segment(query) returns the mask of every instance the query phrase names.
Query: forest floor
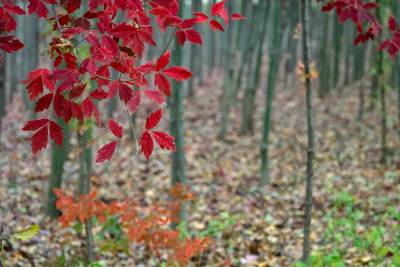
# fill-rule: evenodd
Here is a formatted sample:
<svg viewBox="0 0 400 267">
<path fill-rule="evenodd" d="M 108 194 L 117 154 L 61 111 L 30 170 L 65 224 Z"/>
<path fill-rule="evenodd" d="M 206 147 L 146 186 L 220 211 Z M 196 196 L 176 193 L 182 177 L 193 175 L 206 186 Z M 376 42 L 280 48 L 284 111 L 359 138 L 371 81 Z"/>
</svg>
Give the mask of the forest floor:
<svg viewBox="0 0 400 267">
<path fill-rule="evenodd" d="M 217 72 L 205 84 L 197 89 L 195 100 L 186 102 L 185 112 L 187 175 L 192 189 L 196 194 L 196 200 L 189 205 L 188 228 L 193 236 L 205 230 L 211 221 L 219 221 L 213 234 L 214 244 L 201 256 L 201 266 L 247 266 L 292 266 L 301 258 L 307 145 L 305 97 L 299 85 L 288 87 L 278 84 L 274 101 L 270 145 L 270 162 L 271 185 L 258 191 L 260 175 L 260 144 L 265 103 L 265 90 L 258 91 L 254 133 L 243 136 L 237 135 L 240 124 L 240 104 L 231 113 L 229 133 L 225 141 L 218 140 L 221 81 Z M 395 251 L 400 245 L 399 221 L 400 217 L 400 168 L 398 113 L 395 92 L 388 92 L 388 139 L 389 155 L 387 164 L 380 163 L 380 118 L 378 108 L 366 110 L 363 121 L 358 120 L 358 85 L 353 85 L 334 92 L 324 99 L 315 99 L 315 131 L 316 145 L 314 203 L 311 238 L 313 254 L 313 266 L 388 266 L 392 263 L 400 267 L 400 252 Z M 67 262 L 84 253 L 84 239 L 70 228 L 63 229 L 58 222 L 43 218 L 43 206 L 50 167 L 51 148 L 34 155 L 30 151 L 29 134 L 20 130 L 28 119 L 20 100 L 16 99 L 4 120 L 0 156 L 0 222 L 14 231 L 37 222 L 40 227 L 39 234 L 27 242 L 13 242 L 5 246 L 7 266 L 28 266 L 33 262 L 38 266 L 57 266 L 63 251 Z M 148 162 L 143 155 L 134 155 L 135 144 L 125 136 L 110 163 L 94 164 L 91 178 L 92 188 L 97 190 L 99 198 L 105 200 L 130 198 L 143 205 L 167 200 L 170 181 L 170 152 L 156 148 Z M 96 252 L 96 258 L 107 266 L 161 266 L 157 259 L 146 259 L 141 249 L 128 256 L 124 253 Z M 78 173 L 77 144 L 74 136 L 65 168 L 63 186 L 66 192 L 72 194 L 76 192 Z M 95 130 L 94 152 L 113 138 L 104 126 Z M 146 117 L 154 107 L 149 105 L 138 113 L 138 125 L 143 125 Z M 124 130 L 129 130 L 127 119 L 121 111 L 120 121 L 125 121 Z M 168 132 L 168 119 L 164 119 L 160 128 Z"/>
</svg>

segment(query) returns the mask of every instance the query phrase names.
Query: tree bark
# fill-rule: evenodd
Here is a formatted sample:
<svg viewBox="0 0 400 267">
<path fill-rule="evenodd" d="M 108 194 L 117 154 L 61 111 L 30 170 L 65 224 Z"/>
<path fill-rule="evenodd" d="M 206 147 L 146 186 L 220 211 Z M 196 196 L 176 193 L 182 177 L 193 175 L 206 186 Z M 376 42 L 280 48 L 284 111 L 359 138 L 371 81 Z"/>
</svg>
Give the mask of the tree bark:
<svg viewBox="0 0 400 267">
<path fill-rule="evenodd" d="M 303 253 L 302 260 L 305 264 L 309 265 L 310 249 L 310 235 L 311 229 L 312 207 L 313 183 L 313 171 L 314 149 L 314 123 L 312 97 L 312 92 L 310 76 L 310 34 L 309 30 L 310 10 L 310 2 L 307 0 L 301 0 L 302 27 L 303 43 L 303 52 L 306 80 L 305 82 L 306 90 L 307 118 L 308 137 L 307 160 L 306 192 L 305 203 L 304 228 L 303 247 Z"/>
<path fill-rule="evenodd" d="M 260 186 L 264 186 L 270 183 L 269 170 L 269 155 L 268 144 L 270 131 L 271 119 L 272 106 L 272 102 L 274 95 L 276 80 L 277 73 L 280 60 L 281 40 L 282 33 L 280 25 L 281 11 L 281 4 L 280 0 L 274 0 L 274 23 L 273 42 L 270 55 L 270 63 L 269 68 L 267 85 L 266 106 L 264 117 L 264 122 L 263 135 L 261 145 L 261 158 L 262 162 L 261 169 L 261 175 Z"/>
<path fill-rule="evenodd" d="M 176 151 L 172 152 L 171 185 L 173 187 L 176 183 L 187 184 L 186 169 L 186 161 L 184 137 L 183 112 L 183 101 L 184 97 L 183 84 L 173 81 L 172 84 L 172 93 L 169 104 L 170 108 L 170 128 L 171 134 L 175 139 Z M 175 66 L 182 66 L 184 58 L 183 55 L 183 50 L 176 41 L 173 55 L 172 56 L 172 61 Z M 179 217 L 181 223 L 184 223 L 186 219 L 186 203 L 182 201 Z M 181 2 L 180 7 L 179 16 L 183 16 L 184 6 L 184 2 Z M 175 222 L 170 225 L 174 230 L 178 226 Z"/>
</svg>

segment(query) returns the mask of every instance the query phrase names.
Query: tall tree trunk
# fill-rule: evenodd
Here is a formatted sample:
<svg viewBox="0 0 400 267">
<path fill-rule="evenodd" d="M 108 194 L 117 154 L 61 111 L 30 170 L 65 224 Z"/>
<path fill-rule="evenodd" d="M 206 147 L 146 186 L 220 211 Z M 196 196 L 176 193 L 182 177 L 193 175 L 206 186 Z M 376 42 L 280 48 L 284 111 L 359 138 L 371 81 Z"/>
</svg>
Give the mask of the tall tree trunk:
<svg viewBox="0 0 400 267">
<path fill-rule="evenodd" d="M 64 123 L 63 119 L 58 118 L 57 122 L 63 129 L 64 139 L 62 148 L 60 147 L 53 142 L 52 145 L 52 154 L 50 175 L 49 176 L 47 190 L 45 204 L 45 215 L 54 218 L 58 217 L 59 213 L 56 208 L 56 204 L 57 198 L 54 192 L 54 188 L 61 188 L 62 182 L 63 170 L 64 164 L 67 159 L 69 147 L 70 135 L 70 130 L 69 126 Z"/>
<path fill-rule="evenodd" d="M 87 143 L 86 141 L 88 137 L 87 133 L 85 139 L 85 133 L 78 130 L 77 135 L 78 141 L 78 145 L 80 149 L 79 156 L 79 185 L 78 192 L 79 196 L 86 195 L 90 193 L 90 165 L 88 165 L 88 160 L 91 159 L 91 154 L 89 157 L 88 153 L 89 153 L 86 145 Z M 85 233 L 86 249 L 87 259 L 89 266 L 93 261 L 93 241 L 92 222 L 91 218 L 89 219 L 85 219 Z M 87 130 L 91 132 L 91 129 Z"/>
<path fill-rule="evenodd" d="M 310 35 L 309 31 L 310 7 L 310 2 L 307 0 L 301 0 L 302 19 L 303 45 L 303 51 L 305 71 L 306 79 L 305 83 L 306 89 L 307 117 L 308 138 L 307 159 L 306 193 L 305 200 L 304 230 L 303 245 L 303 254 L 302 259 L 305 264 L 309 265 L 310 247 L 310 235 L 311 229 L 312 207 L 313 183 L 313 171 L 314 149 L 314 125 L 311 82 L 310 77 Z"/>
<path fill-rule="evenodd" d="M 228 42 L 226 43 L 229 53 L 226 59 L 225 74 L 224 78 L 223 97 L 221 107 L 221 121 L 218 136 L 219 139 L 224 140 L 228 129 L 230 110 L 231 110 L 232 98 L 233 95 L 232 88 L 234 69 L 234 64 L 232 64 L 234 55 L 234 48 L 232 43 L 233 39 L 233 33 L 229 28 L 226 33 L 227 34 Z M 229 5 L 230 10 L 232 5 Z"/>
<path fill-rule="evenodd" d="M 176 183 L 187 184 L 186 169 L 186 161 L 184 137 L 183 112 L 183 101 L 184 97 L 183 84 L 173 81 L 172 84 L 172 94 L 170 100 L 170 125 L 171 135 L 175 137 L 176 151 L 172 152 L 171 185 L 173 187 Z M 183 55 L 183 50 L 176 41 L 174 51 L 172 55 L 172 61 L 175 66 L 182 66 L 184 58 Z M 186 221 L 186 203 L 182 202 L 179 216 L 181 224 Z M 180 7 L 179 16 L 183 15 L 185 3 L 181 1 Z M 175 222 L 170 225 L 174 229 L 178 226 Z"/>
<path fill-rule="evenodd" d="M 0 152 L 1 150 L 1 145 L 2 127 L 2 120 L 6 113 L 6 74 L 7 58 L 5 55 L 5 53 L 1 53 L 2 57 L 2 61 L 0 67 Z"/>
<path fill-rule="evenodd" d="M 386 140 L 387 130 L 387 120 L 386 107 L 385 90 L 385 86 L 383 66 L 383 51 L 378 51 L 377 58 L 378 78 L 378 82 L 380 97 L 381 111 L 380 109 L 381 117 L 381 161 L 382 163 L 386 163 L 387 157 L 387 144 Z M 378 7 L 376 11 L 377 20 L 380 21 L 381 19 L 381 7 Z M 382 39 L 382 37 L 379 38 Z"/>
<path fill-rule="evenodd" d="M 262 3 L 263 7 L 262 8 L 264 15 L 261 23 L 262 23 L 260 30 L 258 34 L 258 43 L 257 47 L 255 67 L 251 74 L 251 80 L 247 84 L 243 100 L 242 111 L 242 118 L 241 123 L 240 134 L 244 134 L 248 132 L 253 130 L 253 120 L 256 92 L 260 82 L 260 78 L 262 61 L 264 44 L 266 34 L 267 26 L 268 14 L 270 3 L 269 1 L 263 1 Z"/>
<path fill-rule="evenodd" d="M 198 61 L 201 61 L 201 56 L 199 56 L 199 49 L 198 45 L 192 44 L 190 46 L 190 68 L 192 72 L 195 76 L 188 80 L 188 91 L 187 91 L 189 99 L 193 99 L 195 96 L 195 84 L 196 78 L 197 78 L 199 82 L 199 72 L 201 65 L 200 63 L 200 67 Z M 192 0 L 191 5 L 191 9 L 192 13 L 200 10 L 201 4 L 201 0 Z M 197 28 L 196 26 L 196 30 L 198 30 Z"/>
<path fill-rule="evenodd" d="M 215 53 L 217 48 L 216 41 L 215 33 L 213 31 L 209 30 L 208 30 L 210 38 L 209 37 L 208 59 L 208 74 L 210 75 L 213 70 L 214 70 L 216 63 L 216 57 Z M 212 5 L 216 4 L 216 0 L 212 0 Z M 211 12 L 211 9 L 210 10 L 209 12 Z M 211 8 L 211 4 L 210 7 Z"/>
<path fill-rule="evenodd" d="M 322 33 L 320 45 L 319 58 L 319 62 L 318 62 L 320 74 L 319 77 L 319 84 L 318 95 L 321 99 L 322 98 L 328 93 L 329 89 L 329 70 L 331 63 L 328 59 L 328 54 L 329 50 L 327 46 L 328 44 L 328 34 L 327 34 L 329 27 L 329 15 L 327 14 L 323 14 L 323 20 Z"/>
<path fill-rule="evenodd" d="M 269 184 L 270 180 L 269 173 L 269 157 L 268 142 L 270 131 L 272 104 L 275 89 L 277 72 L 280 60 L 281 40 L 282 33 L 280 25 L 281 11 L 281 4 L 280 0 L 274 0 L 274 21 L 273 42 L 270 55 L 270 62 L 268 74 L 266 101 L 266 107 L 264 117 L 264 122 L 263 135 L 261 145 L 261 158 L 262 162 L 261 169 L 261 175 L 260 186 L 264 186 Z"/>
</svg>

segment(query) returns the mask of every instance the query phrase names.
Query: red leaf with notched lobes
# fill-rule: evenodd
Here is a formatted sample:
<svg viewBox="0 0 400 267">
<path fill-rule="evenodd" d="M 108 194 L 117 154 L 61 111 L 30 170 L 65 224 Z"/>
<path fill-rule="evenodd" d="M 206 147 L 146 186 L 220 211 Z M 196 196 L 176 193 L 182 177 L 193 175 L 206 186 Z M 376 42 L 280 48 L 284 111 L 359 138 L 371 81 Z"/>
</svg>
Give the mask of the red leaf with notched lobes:
<svg viewBox="0 0 400 267">
<path fill-rule="evenodd" d="M 50 121 L 50 128 L 49 126 L 50 132 L 50 137 L 55 143 L 61 147 L 62 147 L 64 135 L 63 136 L 62 130 L 63 128 L 61 127 L 56 123 L 52 121 Z"/>
<path fill-rule="evenodd" d="M 158 87 L 160 91 L 169 97 L 171 97 L 171 88 L 170 83 L 167 78 L 163 75 L 159 73 L 156 73 L 155 76 L 154 82 L 157 87 Z"/>
<path fill-rule="evenodd" d="M 202 45 L 202 41 L 201 36 L 199 32 L 195 30 L 186 30 L 185 33 L 187 41 L 188 41 L 194 44 L 198 44 Z"/>
<path fill-rule="evenodd" d="M 105 91 L 101 89 L 97 89 L 95 90 L 89 94 L 90 97 L 94 99 L 101 100 L 107 99 L 108 97 L 108 93 Z"/>
<path fill-rule="evenodd" d="M 193 12 L 193 14 L 197 16 L 197 23 L 202 23 L 206 22 L 209 18 L 208 16 L 202 13 L 198 12 Z"/>
<path fill-rule="evenodd" d="M 45 95 L 38 100 L 35 105 L 35 109 L 34 111 L 35 113 L 43 111 L 48 109 L 52 102 L 53 98 L 53 93 L 48 93 L 50 94 Z"/>
<path fill-rule="evenodd" d="M 85 121 L 84 120 L 84 114 L 81 106 L 78 104 L 72 101 L 71 102 L 71 109 L 72 117 L 73 117 L 77 119 L 81 122 Z"/>
<path fill-rule="evenodd" d="M 149 90 L 150 89 L 145 89 L 143 92 L 147 97 L 153 101 L 158 104 L 162 104 L 167 102 L 166 101 L 163 94 L 159 91 Z"/>
<path fill-rule="evenodd" d="M 131 116 L 136 111 L 140 104 L 141 100 L 141 90 L 137 90 L 129 101 L 127 105 L 128 105 L 128 109 Z"/>
<path fill-rule="evenodd" d="M 29 0 L 28 10 L 28 14 L 30 15 L 34 13 L 34 12 L 38 14 L 39 17 L 47 18 L 47 15 L 49 12 L 47 8 L 43 2 L 54 5 L 58 3 L 57 2 L 53 0 Z"/>
<path fill-rule="evenodd" d="M 31 101 L 35 99 L 41 94 L 43 93 L 43 88 L 44 86 L 48 88 L 51 92 L 54 92 L 55 88 L 54 83 L 48 79 L 49 74 L 50 74 L 49 70 L 40 68 L 35 70 L 34 70 L 29 73 L 26 80 L 22 81 L 23 84 L 29 83 L 29 84 L 26 89 L 28 92 L 29 98 Z"/>
<path fill-rule="evenodd" d="M 162 55 L 156 63 L 154 70 L 157 72 L 163 69 L 169 64 L 170 60 L 170 51 L 168 51 Z"/>
<path fill-rule="evenodd" d="M 245 17 L 240 14 L 236 13 L 233 14 L 229 17 L 233 20 L 238 20 L 247 19 Z"/>
<path fill-rule="evenodd" d="M 222 26 L 219 22 L 215 20 L 211 20 L 210 23 L 210 27 L 215 33 L 217 28 L 219 30 L 223 32 L 224 32 L 224 30 Z"/>
<path fill-rule="evenodd" d="M 395 19 L 391 16 L 390 17 L 388 23 L 388 28 L 392 31 L 396 31 L 397 25 L 397 23 Z"/>
<path fill-rule="evenodd" d="M 152 112 L 150 116 L 147 118 L 146 123 L 146 129 L 148 130 L 154 128 L 160 121 L 162 117 L 162 109 L 160 108 L 154 112 Z"/>
<path fill-rule="evenodd" d="M 122 126 L 119 125 L 118 122 L 115 121 L 111 118 L 109 118 L 108 126 L 112 133 L 117 137 L 122 138 L 123 134 L 123 130 Z"/>
<path fill-rule="evenodd" d="M 34 134 L 33 134 L 31 138 L 30 137 L 31 143 L 32 151 L 34 154 L 47 147 L 48 139 L 48 126 L 46 125 L 43 127 Z"/>
<path fill-rule="evenodd" d="M 147 131 L 145 131 L 142 136 L 141 141 L 140 139 L 139 145 L 141 145 L 141 150 L 144 154 L 147 159 L 150 157 L 154 148 L 154 144 L 151 136 L 149 132 Z"/>
<path fill-rule="evenodd" d="M 161 132 L 153 131 L 153 135 L 155 140 L 159 145 L 162 149 L 173 150 L 171 151 L 176 151 L 176 145 L 175 147 L 174 137 L 168 135 L 168 134 Z"/>
<path fill-rule="evenodd" d="M 35 131 L 40 128 L 47 124 L 50 121 L 47 119 L 39 119 L 41 120 L 36 120 L 30 121 L 26 124 L 22 130 L 27 131 Z"/>
<path fill-rule="evenodd" d="M 182 22 L 182 29 L 188 29 L 193 27 L 196 23 L 198 19 L 199 18 L 190 18 L 192 19 L 187 19 Z"/>
<path fill-rule="evenodd" d="M 53 104 L 53 108 L 57 116 L 60 117 L 62 116 L 65 108 L 66 101 L 63 95 L 58 93 L 57 92 L 54 98 Z"/>
<path fill-rule="evenodd" d="M 100 124 L 100 120 L 98 112 L 96 107 L 92 100 L 88 97 L 82 102 L 82 108 L 84 113 L 89 120 L 93 113 L 94 113 L 96 119 L 98 123 L 99 124 Z"/>
<path fill-rule="evenodd" d="M 172 67 L 162 71 L 164 74 L 180 82 L 187 79 L 192 76 L 192 73 L 182 67 Z"/>
<path fill-rule="evenodd" d="M 117 141 L 112 141 L 101 148 L 97 153 L 96 161 L 94 162 L 103 162 L 106 160 L 110 160 L 112 157 L 115 151 L 117 145 Z"/>
<path fill-rule="evenodd" d="M 1 49 L 9 53 L 12 53 L 12 51 L 18 51 L 25 46 L 19 41 L 21 40 L 17 39 L 14 39 L 14 36 L 12 35 L 8 35 L 10 36 L 1 36 L 0 39 L 0 49 Z"/>
<path fill-rule="evenodd" d="M 184 44 L 186 40 L 186 36 L 184 31 L 182 30 L 180 30 L 176 32 L 175 36 L 177 39 L 177 40 L 181 47 L 183 47 Z"/>
</svg>

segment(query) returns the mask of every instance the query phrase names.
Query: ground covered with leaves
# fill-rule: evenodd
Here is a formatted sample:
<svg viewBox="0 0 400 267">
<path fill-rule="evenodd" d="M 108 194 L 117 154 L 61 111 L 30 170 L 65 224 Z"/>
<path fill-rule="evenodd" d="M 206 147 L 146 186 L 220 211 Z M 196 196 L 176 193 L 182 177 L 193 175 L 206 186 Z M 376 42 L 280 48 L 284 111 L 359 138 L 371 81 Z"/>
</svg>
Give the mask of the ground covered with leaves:
<svg viewBox="0 0 400 267">
<path fill-rule="evenodd" d="M 270 140 L 270 159 L 271 185 L 265 188 L 258 188 L 261 162 L 259 148 L 262 133 L 265 96 L 264 88 L 258 92 L 254 133 L 243 136 L 237 135 L 240 124 L 240 104 L 235 105 L 230 120 L 230 127 L 226 141 L 217 140 L 221 94 L 221 73 L 216 73 L 202 86 L 198 87 L 196 100 L 185 102 L 185 136 L 188 180 L 197 198 L 188 204 L 188 236 L 209 236 L 214 240 L 213 244 L 193 261 L 195 266 L 293 266 L 301 258 L 307 145 L 305 97 L 300 84 L 293 86 L 278 84 L 273 108 L 272 133 Z M 315 115 L 316 147 L 314 205 L 312 225 L 312 266 L 400 266 L 400 260 L 400 187 L 399 126 L 395 92 L 388 92 L 389 155 L 387 164 L 380 163 L 380 117 L 378 108 L 365 110 L 364 120 L 358 120 L 358 84 L 331 93 L 326 99 L 315 99 Z M 20 130 L 28 119 L 20 100 L 16 99 L 4 120 L 0 156 L 0 222 L 6 226 L 6 231 L 17 231 L 36 222 L 40 227 L 39 234 L 25 243 L 11 240 L 5 244 L 6 264 L 12 266 L 71 266 L 74 260 L 84 256 L 84 236 L 76 230 L 80 226 L 63 229 L 59 223 L 43 217 L 43 206 L 50 168 L 51 148 L 34 155 L 30 151 L 29 134 Z M 94 164 L 91 179 L 92 188 L 98 191 L 98 198 L 105 201 L 130 199 L 140 204 L 144 209 L 154 201 L 165 202 L 170 196 L 170 152 L 156 148 L 149 161 L 142 155 L 135 155 L 135 142 L 125 136 L 110 163 Z M 118 222 L 109 222 L 108 230 L 98 225 L 94 228 L 96 248 L 96 260 L 106 266 L 161 266 L 163 258 L 148 255 L 146 248 L 129 243 L 126 252 L 107 239 L 100 233 L 118 231 Z M 72 145 L 65 168 L 63 186 L 65 192 L 76 195 L 78 174 L 78 148 L 75 134 L 73 134 Z M 105 126 L 95 129 L 93 151 L 97 151 L 112 138 Z M 150 104 L 138 112 L 137 125 L 143 125 L 147 115 L 157 107 Z M 168 132 L 168 118 L 159 127 Z M 129 121 L 125 118 L 124 130 L 129 131 Z M 121 106 L 121 119 L 126 115 Z"/>
</svg>

